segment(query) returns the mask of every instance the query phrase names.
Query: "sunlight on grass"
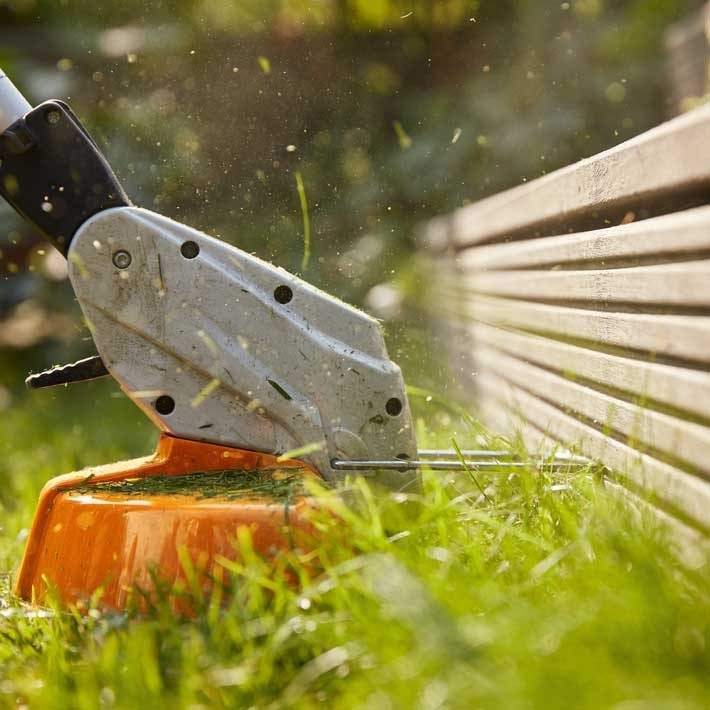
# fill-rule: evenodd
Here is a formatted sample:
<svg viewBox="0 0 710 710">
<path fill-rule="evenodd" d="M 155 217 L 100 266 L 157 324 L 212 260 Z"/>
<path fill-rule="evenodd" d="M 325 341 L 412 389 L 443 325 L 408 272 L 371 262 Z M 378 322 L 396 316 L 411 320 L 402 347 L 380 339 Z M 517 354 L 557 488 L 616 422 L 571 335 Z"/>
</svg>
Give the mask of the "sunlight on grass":
<svg viewBox="0 0 710 710">
<path fill-rule="evenodd" d="M 499 475 L 425 474 L 420 493 L 382 491 L 358 478 L 339 492 L 313 488 L 321 504 L 312 551 L 286 553 L 270 563 L 254 554 L 246 530 L 235 541 L 237 560 L 222 560 L 222 576 L 204 597 L 190 559 L 182 559 L 187 581 L 180 593 L 195 612 L 195 619 L 177 616 L 167 598 L 159 598 L 147 614 L 87 612 L 30 613 L 9 596 L 6 578 L 0 603 L 0 705 L 54 707 L 137 706 L 300 707 L 491 707 L 707 707 L 710 697 L 706 681 L 710 663 L 710 587 L 705 567 L 687 570 L 678 563 L 656 522 L 642 511 L 640 517 L 605 490 L 592 469 L 552 472 L 543 469 Z M 93 406 L 81 412 L 87 393 L 66 391 L 40 408 L 20 401 L 6 417 L 1 440 L 3 461 L 1 556 L 4 570 L 16 566 L 39 487 L 51 475 L 86 464 L 138 453 L 129 444 L 138 431 L 147 450 L 150 433 L 124 401 L 106 396 L 106 386 L 93 385 Z M 89 423 L 99 417 L 112 424 L 112 432 L 97 432 Z"/>
</svg>

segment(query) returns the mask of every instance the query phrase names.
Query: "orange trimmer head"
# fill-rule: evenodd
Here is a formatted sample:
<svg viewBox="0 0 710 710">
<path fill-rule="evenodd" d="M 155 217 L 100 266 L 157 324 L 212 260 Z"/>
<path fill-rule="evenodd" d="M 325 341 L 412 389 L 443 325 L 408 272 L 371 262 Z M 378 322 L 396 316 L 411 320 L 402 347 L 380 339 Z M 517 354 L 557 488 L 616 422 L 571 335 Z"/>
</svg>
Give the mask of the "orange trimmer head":
<svg viewBox="0 0 710 710">
<path fill-rule="evenodd" d="M 43 489 L 16 582 L 17 595 L 36 604 L 45 600 L 50 590 L 64 603 L 93 602 L 109 608 L 122 609 L 133 599 L 153 594 L 157 584 L 166 589 L 184 588 L 186 558 L 201 569 L 205 587 L 219 573 L 220 561 L 236 559 L 240 530 L 248 530 L 254 550 L 267 558 L 297 547 L 299 541 L 310 537 L 307 513 L 312 504 L 302 488 L 305 478 L 320 478 L 309 466 L 297 461 L 278 462 L 274 456 L 161 435 L 153 456 L 92 468 L 51 479 Z"/>
</svg>

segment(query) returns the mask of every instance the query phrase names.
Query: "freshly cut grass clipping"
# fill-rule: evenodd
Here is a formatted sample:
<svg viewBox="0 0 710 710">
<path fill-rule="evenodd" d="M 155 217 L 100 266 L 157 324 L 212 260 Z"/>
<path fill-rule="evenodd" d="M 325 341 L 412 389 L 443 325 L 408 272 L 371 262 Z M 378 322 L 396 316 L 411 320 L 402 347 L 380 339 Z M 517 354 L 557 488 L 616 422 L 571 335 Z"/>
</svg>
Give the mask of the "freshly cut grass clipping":
<svg viewBox="0 0 710 710">
<path fill-rule="evenodd" d="M 281 463 L 282 462 L 300 457 L 323 450 L 326 442 L 314 442 L 306 444 L 302 446 L 285 452 L 277 457 L 277 462 Z"/>
<path fill-rule="evenodd" d="M 309 264 L 311 252 L 311 227 L 306 193 L 304 183 L 300 171 L 295 171 L 296 188 L 298 193 L 303 222 L 304 241 L 302 262 L 300 270 L 305 271 Z"/>
<path fill-rule="evenodd" d="M 408 135 L 401 122 L 396 119 L 393 123 L 393 127 L 398 140 L 399 145 L 402 150 L 408 150 L 412 145 L 412 138 Z"/>
<path fill-rule="evenodd" d="M 214 378 L 191 400 L 190 405 L 193 408 L 197 408 L 212 394 L 218 389 L 221 383 L 219 379 Z"/>
</svg>

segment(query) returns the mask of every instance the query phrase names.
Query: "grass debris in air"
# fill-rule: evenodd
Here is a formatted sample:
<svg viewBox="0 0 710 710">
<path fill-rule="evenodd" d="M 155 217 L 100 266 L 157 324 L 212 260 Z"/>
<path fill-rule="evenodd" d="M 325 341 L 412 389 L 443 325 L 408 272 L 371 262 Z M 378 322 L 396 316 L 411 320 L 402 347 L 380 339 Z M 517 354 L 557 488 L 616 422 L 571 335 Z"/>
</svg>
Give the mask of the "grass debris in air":
<svg viewBox="0 0 710 710">
<path fill-rule="evenodd" d="M 308 267 L 310 261 L 311 251 L 311 226 L 305 187 L 300 171 L 296 171 L 295 176 L 296 186 L 302 215 L 304 239 L 303 244 L 303 253 L 301 265 L 301 271 L 305 271 Z"/>
</svg>

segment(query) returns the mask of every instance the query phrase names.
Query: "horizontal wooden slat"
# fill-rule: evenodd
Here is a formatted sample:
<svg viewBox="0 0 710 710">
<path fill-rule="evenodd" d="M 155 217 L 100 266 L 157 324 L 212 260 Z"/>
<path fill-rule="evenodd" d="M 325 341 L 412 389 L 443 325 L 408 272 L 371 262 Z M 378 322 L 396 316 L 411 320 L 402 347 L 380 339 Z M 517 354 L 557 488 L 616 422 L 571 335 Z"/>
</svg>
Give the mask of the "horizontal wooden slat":
<svg viewBox="0 0 710 710">
<path fill-rule="evenodd" d="M 595 311 L 480 296 L 466 303 L 464 316 L 496 325 L 504 325 L 534 332 L 545 332 L 559 335 L 561 339 L 582 339 L 603 344 L 633 349 L 657 355 L 706 363 L 710 360 L 710 317 L 698 316 L 654 315 Z"/>
<path fill-rule="evenodd" d="M 589 263 L 604 265 L 623 259 L 627 260 L 651 258 L 659 262 L 671 255 L 676 257 L 701 252 L 710 252 L 710 205 L 673 214 L 624 225 L 581 233 L 471 248 L 457 253 L 456 261 L 464 272 L 500 269 L 507 269 Z"/>
<path fill-rule="evenodd" d="M 521 413 L 543 431 L 594 459 L 599 461 L 637 487 L 650 492 L 660 500 L 706 530 L 710 530 L 710 487 L 705 480 L 694 476 L 639 452 L 609 437 L 518 387 L 491 373 L 479 375 L 478 386 L 484 398 L 490 398 Z"/>
<path fill-rule="evenodd" d="M 494 372 L 499 376 L 566 411 L 572 411 L 595 423 L 597 427 L 618 433 L 628 438 L 682 460 L 710 478 L 710 428 L 632 404 L 571 381 L 499 351 L 479 346 L 475 350 L 475 360 L 482 370 Z"/>
<path fill-rule="evenodd" d="M 653 400 L 669 406 L 710 420 L 710 372 L 641 361 L 591 350 L 549 339 L 481 324 L 469 325 L 470 347 L 482 343 L 492 346 L 547 368 L 592 381 L 613 389 L 629 392 L 641 399 Z"/>
<path fill-rule="evenodd" d="M 461 280 L 466 288 L 478 292 L 510 298 L 549 301 L 570 301 L 611 303 L 648 304 L 662 305 L 670 309 L 675 306 L 705 307 L 710 305 L 710 260 L 617 269 L 570 271 L 504 271 L 469 275 Z"/>
<path fill-rule="evenodd" d="M 465 288 L 490 295 L 541 301 L 587 301 L 605 303 L 625 303 L 663 305 L 670 310 L 675 306 L 706 307 L 710 305 L 710 260 L 620 269 L 592 269 L 581 271 L 497 271 L 490 273 L 474 274 L 463 278 L 462 282 Z"/>
<path fill-rule="evenodd" d="M 614 148 L 521 186 L 460 209 L 453 214 L 451 223 L 452 239 L 458 247 L 498 240 L 524 230 L 543 227 L 547 223 L 558 226 L 566 221 L 571 222 L 587 213 L 606 210 L 626 204 L 632 210 L 637 204 L 664 193 L 700 188 L 710 183 L 710 105 L 706 105 L 660 126 Z"/>
</svg>

